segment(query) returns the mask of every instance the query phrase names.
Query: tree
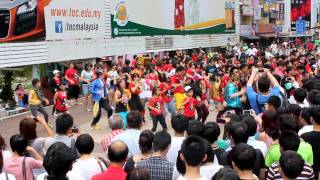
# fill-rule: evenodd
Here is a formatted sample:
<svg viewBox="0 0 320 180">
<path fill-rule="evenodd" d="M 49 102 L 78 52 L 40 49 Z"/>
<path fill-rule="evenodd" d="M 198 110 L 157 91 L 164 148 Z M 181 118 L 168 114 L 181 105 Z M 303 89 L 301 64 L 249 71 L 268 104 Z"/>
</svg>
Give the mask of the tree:
<svg viewBox="0 0 320 180">
<path fill-rule="evenodd" d="M 31 74 L 31 68 L 29 67 L 24 67 L 22 68 L 4 68 L 0 69 L 0 89 L 2 89 L 1 93 L 0 94 L 0 100 L 1 98 L 4 103 L 9 103 L 9 106 L 15 106 L 16 104 L 14 96 L 14 91 L 12 87 L 12 85 L 14 81 L 17 77 L 21 77 L 25 78 L 30 76 Z"/>
</svg>

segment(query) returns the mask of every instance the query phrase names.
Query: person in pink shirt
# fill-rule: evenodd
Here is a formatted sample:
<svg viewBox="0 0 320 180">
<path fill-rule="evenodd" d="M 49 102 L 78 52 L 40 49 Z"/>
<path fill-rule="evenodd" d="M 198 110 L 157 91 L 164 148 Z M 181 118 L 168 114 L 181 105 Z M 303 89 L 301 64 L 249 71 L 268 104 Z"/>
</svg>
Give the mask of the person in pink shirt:
<svg viewBox="0 0 320 180">
<path fill-rule="evenodd" d="M 31 147 L 27 146 L 27 140 L 20 134 L 15 134 L 17 135 L 13 135 L 10 139 L 10 145 L 13 152 L 13 156 L 5 161 L 4 171 L 15 176 L 17 180 L 32 180 L 33 176 L 32 169 L 38 169 L 43 167 L 42 157 L 36 152 L 36 150 Z M 35 159 L 30 157 L 25 156 L 29 153 L 33 155 L 31 156 L 35 157 Z"/>
</svg>

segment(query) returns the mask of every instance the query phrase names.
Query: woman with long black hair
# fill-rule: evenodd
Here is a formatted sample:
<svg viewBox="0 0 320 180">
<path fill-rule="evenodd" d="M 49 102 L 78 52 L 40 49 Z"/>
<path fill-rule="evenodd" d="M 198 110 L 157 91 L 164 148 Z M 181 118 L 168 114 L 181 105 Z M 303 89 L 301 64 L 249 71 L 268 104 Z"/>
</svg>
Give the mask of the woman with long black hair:
<svg viewBox="0 0 320 180">
<path fill-rule="evenodd" d="M 115 111 L 117 114 L 118 112 L 121 117 L 123 122 L 123 128 L 126 129 L 127 121 L 126 117 L 128 112 L 127 106 L 129 101 L 131 97 L 130 91 L 126 89 L 126 80 L 124 79 L 120 79 L 117 84 L 117 88 L 115 92 L 115 97 L 114 97 L 116 105 Z"/>
<path fill-rule="evenodd" d="M 138 110 L 141 114 L 143 118 L 143 122 L 144 120 L 145 108 L 144 108 L 140 99 L 139 95 L 143 87 L 140 81 L 140 76 L 136 73 L 135 72 L 132 76 L 132 80 L 129 85 L 129 89 L 131 93 L 131 98 L 128 103 L 129 103 L 130 110 Z"/>
</svg>

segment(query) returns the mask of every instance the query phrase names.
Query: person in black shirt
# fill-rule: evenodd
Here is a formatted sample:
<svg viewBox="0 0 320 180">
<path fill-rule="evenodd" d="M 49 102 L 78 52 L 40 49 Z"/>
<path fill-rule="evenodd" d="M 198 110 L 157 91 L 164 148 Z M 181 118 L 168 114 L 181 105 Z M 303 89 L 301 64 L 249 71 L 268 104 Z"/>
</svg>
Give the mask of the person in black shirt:
<svg viewBox="0 0 320 180">
<path fill-rule="evenodd" d="M 313 163 L 314 161 L 313 167 L 314 171 L 315 179 L 318 179 L 320 170 L 320 143 L 319 145 L 320 139 L 320 107 L 318 106 L 316 107 L 312 107 L 309 109 L 311 116 L 311 121 L 313 125 L 313 131 L 302 134 L 301 137 L 302 139 L 310 144 L 311 144 L 313 151 L 313 159 L 314 157 Z"/>
</svg>

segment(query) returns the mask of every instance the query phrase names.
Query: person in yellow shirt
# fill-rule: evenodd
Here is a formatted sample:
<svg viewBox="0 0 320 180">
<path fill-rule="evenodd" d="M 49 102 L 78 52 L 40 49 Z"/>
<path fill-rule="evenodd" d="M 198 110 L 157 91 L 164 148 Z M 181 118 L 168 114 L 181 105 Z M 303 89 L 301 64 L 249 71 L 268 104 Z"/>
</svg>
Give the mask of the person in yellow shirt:
<svg viewBox="0 0 320 180">
<path fill-rule="evenodd" d="M 45 109 L 43 104 L 48 105 L 49 103 L 49 101 L 45 98 L 44 97 L 43 93 L 41 90 L 41 82 L 38 80 L 40 79 L 33 79 L 32 82 L 33 90 L 30 91 L 29 95 L 29 99 L 28 101 L 30 106 L 30 110 L 33 116 L 33 117 L 37 117 L 37 111 L 38 111 L 43 114 L 44 117 L 46 122 L 48 123 L 48 114 Z"/>
</svg>

